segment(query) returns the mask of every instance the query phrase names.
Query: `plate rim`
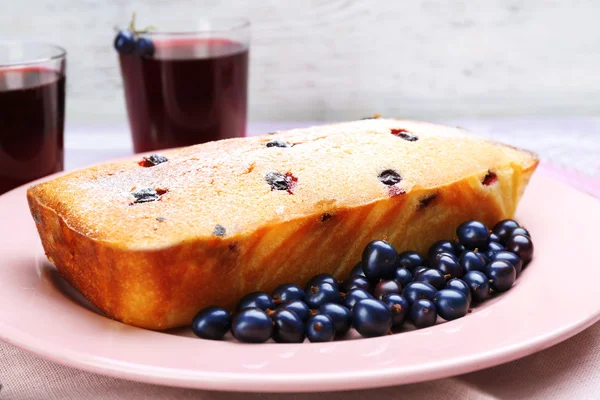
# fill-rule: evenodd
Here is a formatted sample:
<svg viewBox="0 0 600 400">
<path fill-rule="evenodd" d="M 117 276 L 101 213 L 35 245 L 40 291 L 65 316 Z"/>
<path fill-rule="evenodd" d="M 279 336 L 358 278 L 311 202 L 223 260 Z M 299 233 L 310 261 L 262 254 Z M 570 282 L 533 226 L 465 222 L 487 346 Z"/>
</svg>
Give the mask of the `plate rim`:
<svg viewBox="0 0 600 400">
<path fill-rule="evenodd" d="M 523 358 L 556 345 L 572 337 L 590 327 L 600 320 L 600 310 L 596 314 L 554 332 L 541 342 L 537 339 L 531 339 L 514 346 L 506 346 L 498 348 L 491 354 L 469 357 L 464 357 L 456 361 L 441 363 L 434 368 L 428 366 L 435 363 L 423 364 L 411 372 L 408 378 L 399 383 L 393 380 L 403 368 L 377 370 L 367 375 L 363 372 L 336 374 L 280 374 L 269 377 L 281 386 L 277 389 L 257 381 L 255 374 L 217 373 L 212 376 L 210 372 L 192 373 L 189 378 L 178 379 L 179 369 L 167 375 L 138 372 L 134 369 L 119 368 L 108 363 L 92 363 L 87 355 L 85 362 L 72 357 L 58 356 L 54 353 L 4 337 L 0 328 L 0 340 L 52 362 L 83 371 L 138 382 L 183 388 L 235 392 L 270 393 L 297 393 L 330 392 L 375 389 L 442 379 L 490 368 Z M 332 381 L 345 385 L 346 389 L 332 388 Z M 150 372 L 158 368 L 137 365 Z M 448 367 L 457 368 L 454 372 L 447 372 Z M 428 370 L 427 375 L 417 376 L 422 371 Z M 478 365 L 476 361 L 485 361 L 485 366 Z M 232 380 L 236 380 L 237 386 L 230 385 Z M 310 380 L 310 387 L 305 386 L 307 380 Z M 297 346 L 312 345 L 307 342 Z M 541 346 L 534 347 L 535 342 Z M 6 326 L 0 322 L 0 327 Z"/>
</svg>

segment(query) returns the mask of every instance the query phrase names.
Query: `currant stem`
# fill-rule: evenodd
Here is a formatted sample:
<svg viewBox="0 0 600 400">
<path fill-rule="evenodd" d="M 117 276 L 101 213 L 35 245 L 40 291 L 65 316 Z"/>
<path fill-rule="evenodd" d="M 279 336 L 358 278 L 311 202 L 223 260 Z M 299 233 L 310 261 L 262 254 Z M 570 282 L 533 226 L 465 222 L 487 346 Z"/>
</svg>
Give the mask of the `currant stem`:
<svg viewBox="0 0 600 400">
<path fill-rule="evenodd" d="M 140 35 L 140 34 L 144 34 L 148 33 L 152 30 L 156 30 L 158 29 L 156 26 L 152 25 L 146 27 L 142 30 L 137 30 L 135 26 L 136 18 L 136 11 L 132 12 L 132 16 L 130 22 L 128 26 L 128 30 L 132 32 L 136 37 Z"/>
<path fill-rule="evenodd" d="M 136 11 L 132 12 L 132 17 L 129 25 L 129 29 L 131 32 L 135 32 L 135 27 Z"/>
</svg>

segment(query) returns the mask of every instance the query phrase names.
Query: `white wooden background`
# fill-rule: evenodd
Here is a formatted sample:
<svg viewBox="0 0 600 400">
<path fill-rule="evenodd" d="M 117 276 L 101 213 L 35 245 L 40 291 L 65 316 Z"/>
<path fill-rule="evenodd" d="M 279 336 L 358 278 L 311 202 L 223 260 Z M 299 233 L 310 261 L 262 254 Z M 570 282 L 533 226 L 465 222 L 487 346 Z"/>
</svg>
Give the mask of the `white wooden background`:
<svg viewBox="0 0 600 400">
<path fill-rule="evenodd" d="M 254 24 L 251 54 L 250 113 L 251 120 L 333 120 L 357 118 L 378 112 L 388 116 L 401 116 L 433 120 L 467 116 L 563 116 L 600 115 L 600 1 L 594 0 L 327 0 L 0 0 L 0 38 L 42 39 L 62 44 L 69 52 L 68 87 L 68 121 L 98 121 L 125 122 L 125 112 L 118 66 L 112 44 L 114 24 L 125 25 L 132 10 L 137 10 L 142 23 L 159 24 L 161 15 L 176 18 L 233 15 L 249 17 Z"/>
</svg>

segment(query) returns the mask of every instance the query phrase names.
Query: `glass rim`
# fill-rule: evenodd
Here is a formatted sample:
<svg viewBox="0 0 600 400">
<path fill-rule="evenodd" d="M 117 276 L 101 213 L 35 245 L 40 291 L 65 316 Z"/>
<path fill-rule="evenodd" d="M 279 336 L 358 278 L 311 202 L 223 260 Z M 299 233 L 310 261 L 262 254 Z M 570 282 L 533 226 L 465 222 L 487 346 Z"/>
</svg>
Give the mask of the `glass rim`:
<svg viewBox="0 0 600 400">
<path fill-rule="evenodd" d="M 205 29 L 194 29 L 190 30 L 186 29 L 176 30 L 165 30 L 155 29 L 142 33 L 141 36 L 166 36 L 189 35 L 232 32 L 237 30 L 250 27 L 251 22 L 248 18 L 240 17 L 233 17 L 229 18 L 225 17 L 221 18 L 212 18 L 200 18 L 195 21 L 201 21 L 208 22 L 209 27 Z M 213 27 L 209 26 L 214 22 L 231 22 L 231 25 L 223 27 Z"/>
<path fill-rule="evenodd" d="M 67 52 L 63 47 L 42 41 L 28 40 L 0 40 L 0 49 L 7 45 L 37 45 L 47 47 L 52 49 L 57 53 L 50 56 L 37 58 L 35 57 L 13 62 L 0 62 L 0 68 L 27 65 L 35 65 L 62 59 L 66 57 Z"/>
</svg>

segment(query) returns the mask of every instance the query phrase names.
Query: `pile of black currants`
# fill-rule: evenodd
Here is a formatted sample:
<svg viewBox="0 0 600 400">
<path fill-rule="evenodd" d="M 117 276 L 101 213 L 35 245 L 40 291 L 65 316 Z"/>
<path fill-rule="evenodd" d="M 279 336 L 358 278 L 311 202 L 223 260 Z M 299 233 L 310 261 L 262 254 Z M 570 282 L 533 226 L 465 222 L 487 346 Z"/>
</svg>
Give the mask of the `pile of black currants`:
<svg viewBox="0 0 600 400">
<path fill-rule="evenodd" d="M 418 328 L 433 326 L 439 317 L 448 321 L 463 317 L 471 310 L 471 304 L 478 304 L 485 300 L 494 292 L 503 292 L 510 289 L 521 272 L 533 257 L 533 244 L 529 232 L 512 220 L 504 220 L 495 225 L 491 231 L 480 221 L 468 221 L 457 227 L 455 241 L 444 240 L 433 243 L 425 260 L 418 252 L 408 251 L 398 254 L 392 245 L 382 240 L 373 241 L 365 247 L 362 258 L 345 281 L 340 282 L 327 273 L 312 277 L 304 289 L 294 284 L 284 284 L 277 287 L 271 295 L 263 292 L 253 292 L 241 298 L 234 315 L 221 307 L 211 306 L 200 311 L 193 320 L 192 329 L 197 336 L 205 339 L 220 340 L 230 331 L 237 340 L 247 343 L 263 343 L 271 338 L 277 343 L 301 343 L 307 338 L 312 342 L 326 342 L 345 336 L 352 327 L 363 337 L 376 337 L 399 331 L 406 321 Z"/>
</svg>

